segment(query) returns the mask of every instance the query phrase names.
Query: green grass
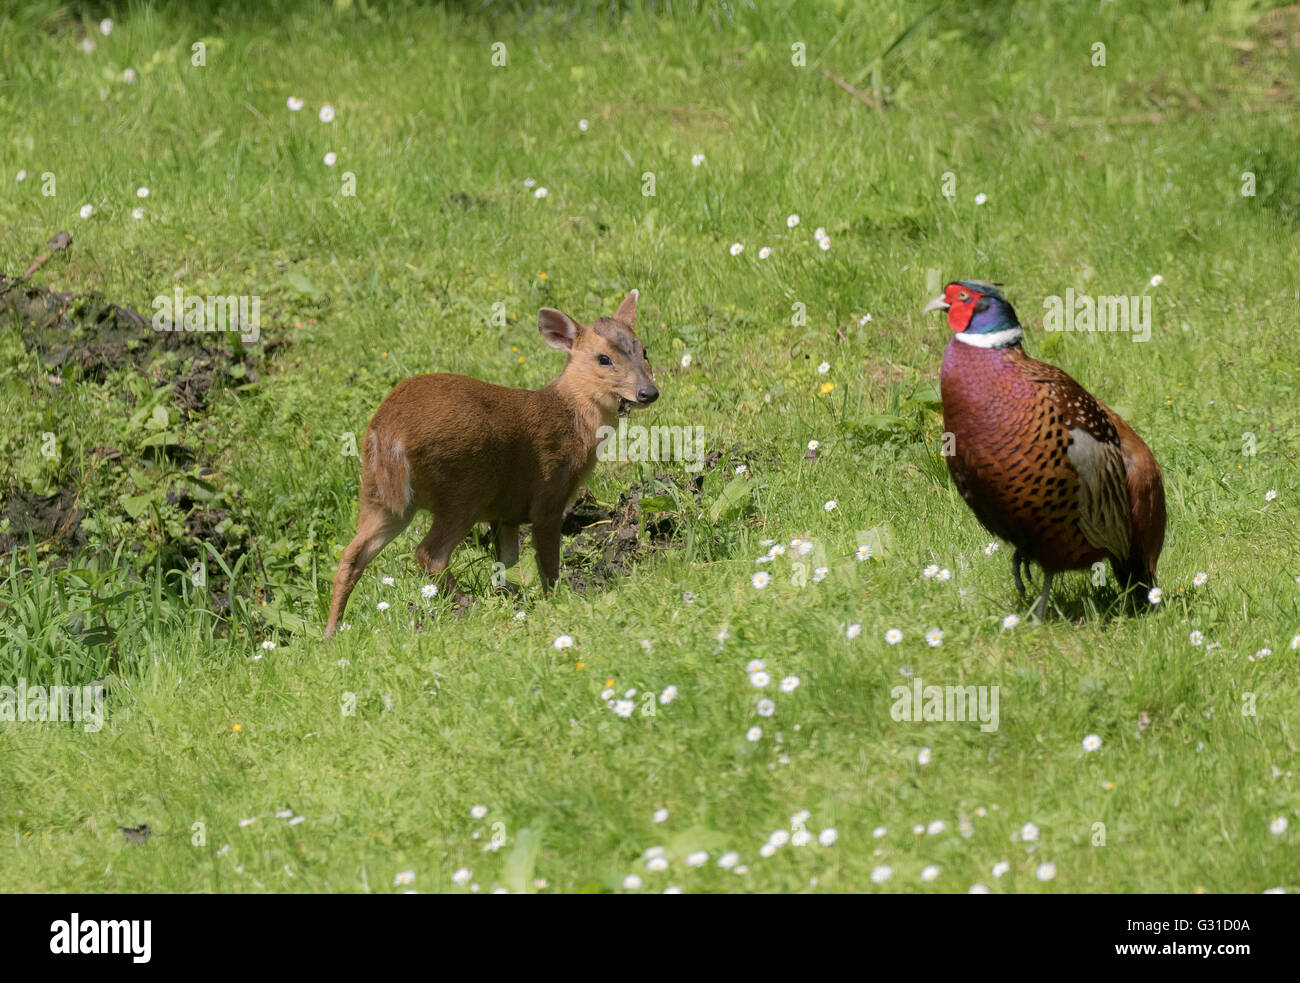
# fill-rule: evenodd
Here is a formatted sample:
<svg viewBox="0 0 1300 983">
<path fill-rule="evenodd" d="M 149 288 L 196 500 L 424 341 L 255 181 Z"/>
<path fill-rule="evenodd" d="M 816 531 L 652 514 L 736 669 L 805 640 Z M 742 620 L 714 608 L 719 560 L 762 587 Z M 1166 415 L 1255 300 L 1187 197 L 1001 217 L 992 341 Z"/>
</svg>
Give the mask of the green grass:
<svg viewBox="0 0 1300 983">
<path fill-rule="evenodd" d="M 122 8 L 113 34 L 80 51 L 81 22 L 47 4 L 0 18 L 0 270 L 16 276 L 61 228 L 75 241 L 33 279 L 149 311 L 159 293 L 260 295 L 264 338 L 291 342 L 189 412 L 166 384 L 184 358 L 146 350 L 145 368 L 54 384 L 13 323 L 0 324 L 0 484 L 10 496 L 77 490 L 88 540 L 73 557 L 37 543 L 9 555 L 0 588 L 4 683 L 108 682 L 104 728 L 0 723 L 0 888 L 27 891 L 394 891 L 397 872 L 414 870 L 416 889 L 468 891 L 450 876 L 465 866 L 481 889 L 618 890 L 632 872 L 652 891 L 853 891 L 1244 892 L 1300 887 L 1298 608 L 1300 185 L 1296 165 L 1297 49 L 1274 47 L 1266 4 L 953 4 L 940 5 L 830 3 L 546 13 L 314 6 L 272 20 L 252 9 Z M 486 592 L 486 553 L 463 546 L 452 566 L 483 598 L 463 617 L 419 599 L 418 522 L 366 571 L 337 640 L 320 642 L 331 576 L 356 519 L 357 460 L 340 452 L 397 380 L 421 371 L 452 371 L 535 389 L 563 364 L 535 335 L 536 308 L 555 305 L 585 321 L 610 312 L 633 286 L 663 398 L 632 422 L 702 427 L 722 457 L 697 502 L 669 506 L 680 535 L 595 591 L 528 592 L 521 607 Z M 1026 349 L 1061 366 L 1131 422 L 1163 463 L 1170 515 L 1157 610 L 1125 618 L 1079 573 L 1058 581 L 1055 618 L 1033 626 L 1011 587 L 1009 549 L 996 552 L 945 474 L 934 388 L 948 330 L 920 313 L 936 277 L 999 280 L 1027 326 Z M 1154 296 L 1153 338 L 1043 332 L 1043 297 L 1079 293 Z M 934 685 L 1000 686 L 1000 728 L 890 718 L 902 666 Z M 790 554 L 756 568 L 765 541 L 816 540 L 831 574 L 799 585 Z M 601 465 L 591 487 L 601 503 L 680 464 Z M 202 547 L 167 490 L 201 491 L 226 525 Z M 758 852 L 801 808 L 839 842 Z M 160 431 L 192 450 L 192 462 L 139 452 Z M 715 524 L 706 514 L 732 480 L 749 487 Z M 609 679 L 637 708 L 623 720 L 599 696 Z M 134 846 L 115 828 L 143 823 L 160 835 Z M 647 872 L 642 852 L 667 847 L 669 872 Z M 680 695 L 644 716 L 645 697 L 672 684 Z M 746 680 L 755 657 L 774 677 L 762 693 Z M 864 530 L 884 549 L 863 563 L 853 557 Z M 185 574 L 202 556 L 218 598 Z M 715 866 L 724 851 L 739 851 L 745 876 Z M 825 70 L 882 106 L 872 109 L 823 74 Z M 953 571 L 943 584 L 921 576 L 931 562 Z M 1013 836 L 1030 820 L 1042 831 L 1033 845 Z"/>
</svg>

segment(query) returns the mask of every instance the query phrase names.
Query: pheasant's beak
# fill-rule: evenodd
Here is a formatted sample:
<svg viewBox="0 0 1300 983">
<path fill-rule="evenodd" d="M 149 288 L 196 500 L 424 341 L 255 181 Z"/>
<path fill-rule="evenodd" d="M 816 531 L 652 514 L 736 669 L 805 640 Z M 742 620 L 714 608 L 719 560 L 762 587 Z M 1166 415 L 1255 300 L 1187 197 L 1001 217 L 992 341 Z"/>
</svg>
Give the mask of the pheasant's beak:
<svg viewBox="0 0 1300 983">
<path fill-rule="evenodd" d="M 934 299 L 924 308 L 922 313 L 929 313 L 938 310 L 945 310 L 949 309 L 951 305 L 946 301 L 945 297 L 941 296 Z"/>
</svg>

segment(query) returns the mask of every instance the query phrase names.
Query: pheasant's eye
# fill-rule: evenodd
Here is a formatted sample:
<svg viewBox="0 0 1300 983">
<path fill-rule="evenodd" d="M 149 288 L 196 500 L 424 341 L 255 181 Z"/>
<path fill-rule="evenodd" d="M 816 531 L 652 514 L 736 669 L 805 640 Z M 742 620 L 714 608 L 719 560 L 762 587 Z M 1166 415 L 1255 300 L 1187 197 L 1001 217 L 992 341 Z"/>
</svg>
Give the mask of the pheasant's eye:
<svg viewBox="0 0 1300 983">
<path fill-rule="evenodd" d="M 958 300 L 963 302 L 969 300 L 970 295 L 967 291 L 963 290 L 958 294 Z"/>
<path fill-rule="evenodd" d="M 602 353 L 598 355 L 598 363 L 603 366 L 608 366 L 613 364 L 608 355 Z"/>
</svg>

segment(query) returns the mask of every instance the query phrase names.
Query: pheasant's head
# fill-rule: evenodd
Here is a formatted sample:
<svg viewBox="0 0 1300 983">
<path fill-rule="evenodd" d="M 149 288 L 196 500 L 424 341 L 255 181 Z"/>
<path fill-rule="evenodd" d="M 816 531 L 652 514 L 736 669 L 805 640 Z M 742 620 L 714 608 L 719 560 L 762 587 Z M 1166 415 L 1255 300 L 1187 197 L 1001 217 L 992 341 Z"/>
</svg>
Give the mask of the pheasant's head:
<svg viewBox="0 0 1300 983">
<path fill-rule="evenodd" d="M 965 341 L 985 347 L 984 341 L 993 342 L 993 335 L 1000 344 L 1009 344 L 1019 340 L 1022 331 L 1014 310 L 995 285 L 976 281 L 957 281 L 948 283 L 942 296 L 934 299 L 923 309 L 926 313 L 936 310 L 946 310 L 949 328 Z"/>
</svg>

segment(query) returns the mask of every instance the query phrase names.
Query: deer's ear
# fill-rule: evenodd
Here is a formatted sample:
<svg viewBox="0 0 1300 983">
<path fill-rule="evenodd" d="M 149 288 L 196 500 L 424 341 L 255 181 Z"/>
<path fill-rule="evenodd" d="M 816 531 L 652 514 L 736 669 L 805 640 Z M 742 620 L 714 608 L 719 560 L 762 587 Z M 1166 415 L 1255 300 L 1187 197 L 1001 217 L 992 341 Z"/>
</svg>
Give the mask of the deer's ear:
<svg viewBox="0 0 1300 983">
<path fill-rule="evenodd" d="M 560 311 L 552 308 L 542 308 L 539 312 L 538 321 L 539 331 L 544 341 L 553 348 L 571 351 L 574 343 L 582 330 L 581 326 L 572 318 Z"/>
<path fill-rule="evenodd" d="M 638 289 L 633 289 L 622 302 L 616 313 L 615 317 L 630 327 L 635 327 L 637 312 L 637 305 L 639 293 Z"/>
</svg>

